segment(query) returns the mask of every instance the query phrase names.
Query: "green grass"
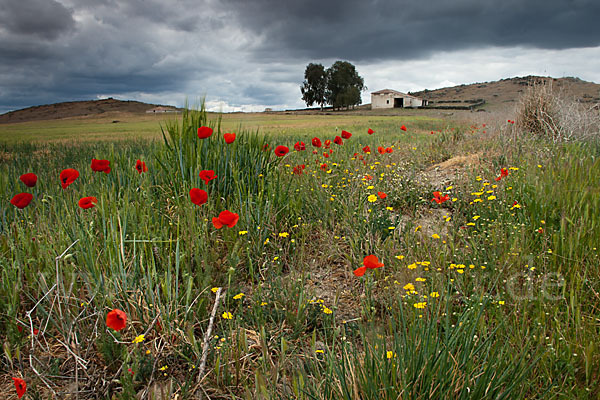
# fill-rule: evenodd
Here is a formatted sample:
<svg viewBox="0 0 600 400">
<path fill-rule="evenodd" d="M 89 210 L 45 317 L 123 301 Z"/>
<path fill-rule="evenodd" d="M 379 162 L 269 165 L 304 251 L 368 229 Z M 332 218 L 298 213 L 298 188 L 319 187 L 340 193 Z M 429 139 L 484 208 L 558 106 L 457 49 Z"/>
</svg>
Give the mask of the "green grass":
<svg viewBox="0 0 600 400">
<path fill-rule="evenodd" d="M 95 142 L 102 141 L 132 140 L 141 139 L 158 140 L 162 139 L 160 128 L 168 121 L 178 117 L 155 115 L 142 115 L 112 112 L 98 115 L 65 119 L 4 124 L 0 124 L 0 143 L 14 144 L 19 143 L 37 143 L 77 141 Z M 412 124 L 414 129 L 434 129 L 434 127 L 445 126 L 445 122 L 436 117 L 424 115 L 388 116 L 369 116 L 344 113 L 336 113 L 332 115 L 306 115 L 255 113 L 248 114 L 241 113 L 221 114 L 223 132 L 237 131 L 241 129 L 260 132 L 269 135 L 288 135 L 295 138 L 307 137 L 313 134 L 328 134 L 345 129 L 354 132 L 366 132 L 369 127 L 385 135 L 395 133 L 400 124 Z M 208 113 L 210 119 L 216 119 L 218 114 Z"/>
<path fill-rule="evenodd" d="M 201 386 L 211 398 L 389 399 L 459 398 L 463 399 L 564 398 L 593 398 L 599 394 L 597 349 L 600 264 L 598 248 L 600 204 L 599 146 L 592 144 L 552 144 L 541 141 L 508 141 L 494 128 L 483 129 L 427 117 L 224 115 L 222 120 L 201 110 L 188 112 L 173 121 L 130 121 L 137 140 L 114 140 L 114 129 L 100 141 L 85 133 L 80 141 L 72 141 L 80 128 L 61 121 L 30 132 L 40 141 L 25 144 L 8 138 L 0 147 L 0 337 L 4 344 L 0 373 L 9 381 L 11 376 L 25 377 L 31 398 L 63 397 L 76 384 L 82 399 L 93 396 L 128 399 L 164 388 L 170 397 L 193 398 L 215 295 L 211 288 L 223 287 L 208 347 L 208 358 Z M 424 171 L 434 163 L 469 153 L 480 153 L 480 163 L 455 176 L 451 184 L 440 188 L 424 178 Z M 343 128 L 354 134 L 342 145 L 312 152 L 311 138 L 333 139 Z M 119 333 L 105 326 L 106 313 L 116 307 L 128 315 L 127 327 Z M 211 221 L 225 208 L 241 216 L 235 227 L 215 229 Z M 372 253 L 386 265 L 359 278 L 352 273 Z M 57 177 L 63 168 L 77 168 L 82 175 L 67 189 L 62 190 Z M 18 192 L 32 192 L 35 201 L 21 211 L 8 202 Z M 90 170 L 91 158 L 109 159 L 113 170 L 108 174 Z M 191 187 L 206 189 L 209 201 L 199 207 L 190 202 Z M 28 171 L 39 176 L 37 187 L 27 189 L 17 178 Z M 279 159 L 263 145 L 289 145 L 291 153 Z M 83 196 L 97 196 L 99 204 L 87 211 L 76 204 Z M 197 177 L 201 169 L 213 169 L 219 178 L 206 185 Z M 213 126 L 215 134 L 201 141 L 195 133 L 199 125 Z M 439 205 L 430 201 L 435 190 L 449 194 L 450 200 Z M 221 133 L 232 130 L 238 134 L 235 143 L 226 146 Z M 150 171 L 140 175 L 134 168 L 137 158 L 146 162 Z M 301 139 L 308 150 L 296 153 L 292 146 Z M 393 153 L 377 154 L 378 145 L 393 147 Z M 500 168 L 510 168 L 508 176 L 496 182 Z M 62 129 L 71 142 L 56 137 Z M 141 334 L 146 335 L 141 343 L 131 343 Z M 365 145 L 371 146 L 372 154 L 362 153 Z M 305 164 L 300 176 L 292 171 Z"/>
</svg>

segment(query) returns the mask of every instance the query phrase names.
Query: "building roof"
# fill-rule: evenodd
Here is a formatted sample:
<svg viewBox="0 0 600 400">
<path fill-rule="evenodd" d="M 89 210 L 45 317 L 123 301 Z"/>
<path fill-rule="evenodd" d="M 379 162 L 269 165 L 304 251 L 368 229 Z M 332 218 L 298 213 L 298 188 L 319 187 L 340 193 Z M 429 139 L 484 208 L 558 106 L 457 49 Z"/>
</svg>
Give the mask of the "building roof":
<svg viewBox="0 0 600 400">
<path fill-rule="evenodd" d="M 389 89 L 384 89 L 370 93 L 373 94 L 377 95 L 380 94 L 390 94 L 398 96 L 405 97 L 417 98 L 417 97 L 404 93 L 395 90 Z"/>
</svg>

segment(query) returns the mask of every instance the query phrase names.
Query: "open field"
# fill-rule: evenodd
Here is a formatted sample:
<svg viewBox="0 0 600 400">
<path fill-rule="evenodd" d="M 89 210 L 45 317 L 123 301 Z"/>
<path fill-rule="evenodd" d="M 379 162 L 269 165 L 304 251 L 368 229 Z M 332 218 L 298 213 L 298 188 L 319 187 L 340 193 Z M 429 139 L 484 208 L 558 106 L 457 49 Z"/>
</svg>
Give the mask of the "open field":
<svg viewBox="0 0 600 400">
<path fill-rule="evenodd" d="M 113 112 L 96 115 L 53 120 L 0 124 L 0 143 L 38 143 L 74 141 L 84 141 L 88 142 L 143 139 L 162 140 L 161 125 L 176 117 L 167 115 L 140 114 Z M 263 134 L 283 135 L 307 137 L 313 134 L 338 132 L 342 129 L 361 131 L 366 131 L 369 127 L 380 128 L 382 134 L 390 134 L 399 121 L 408 121 L 423 131 L 443 128 L 448 124 L 441 119 L 441 113 L 421 112 L 403 110 L 392 115 L 365 115 L 344 112 L 327 115 L 280 113 L 240 113 L 222 114 L 222 130 L 237 132 L 240 128 L 251 131 L 258 130 Z M 208 114 L 213 119 L 218 119 L 217 114 Z"/>
<path fill-rule="evenodd" d="M 346 399 L 551 399 L 596 398 L 600 395 L 598 339 L 600 332 L 600 145 L 597 140 L 561 144 L 523 132 L 504 115 L 456 114 L 425 113 L 390 116 L 361 115 L 227 114 L 218 128 L 216 115 L 192 111 L 169 122 L 155 116 L 108 116 L 0 125 L 0 338 L 4 344 L 0 367 L 0 397 L 15 398 L 12 377 L 24 378 L 30 398 L 77 398 Z M 65 168 L 76 168 L 80 175 L 63 190 L 58 176 Z M 9 202 L 20 192 L 33 194 L 33 201 L 21 210 Z M 92 158 L 110 160 L 110 172 L 94 172 L 90 166 Z M 110 311 L 122 310 L 127 321 L 121 326 L 106 322 Z M 18 178 L 29 171 L 39 176 L 36 186 L 28 188 Z M 86 196 L 96 196 L 95 206 L 84 210 L 77 203 Z M 215 133 L 203 140 L 197 136 L 199 126 L 212 126 Z M 212 169 L 218 177 L 205 183 L 198 174 Z M 344 130 L 353 134 L 340 145 L 332 142 Z M 223 132 L 237 132 L 234 143 L 225 144 Z M 279 158 L 273 150 L 282 144 L 291 150 Z M 207 191 L 206 202 L 200 201 L 194 188 Z M 138 159 L 146 163 L 148 171 L 134 169 Z M 225 220 L 224 210 L 237 214 L 239 219 Z M 311 145 L 313 137 L 321 138 L 322 147 Z M 298 141 L 305 141 L 305 150 L 293 148 Z M 168 141 L 160 133 L 161 121 Z"/>
</svg>

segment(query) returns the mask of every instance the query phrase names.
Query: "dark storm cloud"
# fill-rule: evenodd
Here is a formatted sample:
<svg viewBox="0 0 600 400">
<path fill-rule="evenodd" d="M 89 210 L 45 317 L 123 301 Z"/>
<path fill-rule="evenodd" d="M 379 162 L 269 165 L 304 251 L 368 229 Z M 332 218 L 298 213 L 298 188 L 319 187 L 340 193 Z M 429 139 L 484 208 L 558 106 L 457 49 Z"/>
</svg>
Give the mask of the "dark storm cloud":
<svg viewBox="0 0 600 400">
<path fill-rule="evenodd" d="M 25 0 L 13 1 L 9 0 L 0 3 L 0 26 L 12 33 L 16 34 L 33 35 L 40 39 L 55 39 L 61 34 L 67 32 L 73 28 L 75 24 L 70 10 L 54 0 Z"/>
<path fill-rule="evenodd" d="M 306 64 L 314 60 L 327 64 L 339 58 L 357 63 L 369 86 L 386 87 L 399 79 L 398 66 L 425 59 L 440 60 L 443 54 L 472 49 L 509 49 L 488 68 L 497 74 L 486 79 L 506 77 L 498 74 L 517 70 L 527 74 L 532 68 L 508 69 L 513 60 L 526 61 L 534 49 L 567 49 L 600 45 L 600 3 L 596 0 L 427 0 L 417 1 L 395 0 L 108 0 L 0 0 L 0 112 L 40 104 L 111 96 L 181 104 L 185 99 L 205 95 L 211 103 L 245 108 L 267 106 L 296 107 L 301 106 L 299 88 Z M 462 75 L 453 75 L 452 80 L 463 83 L 472 78 L 468 68 L 486 68 L 473 60 L 469 65 L 451 63 Z M 447 69 L 435 72 L 434 85 L 447 79 Z M 557 62 L 547 57 L 542 72 Z M 420 66 L 418 77 L 428 75 Z M 573 65 L 584 65 L 580 57 Z M 430 85 L 431 79 L 416 86 Z M 399 89 L 411 83 L 400 82 Z M 562 66 L 561 73 L 572 69 Z M 427 61 L 426 68 L 435 64 Z"/>
<path fill-rule="evenodd" d="M 375 59 L 417 58 L 427 56 L 434 52 L 489 46 L 519 46 L 555 49 L 596 46 L 600 43 L 600 3 L 596 0 L 461 0 L 457 1 L 439 0 L 418 1 L 376 0 L 317 0 L 295 1 L 267 0 L 226 0 L 226 4 L 233 9 L 241 25 L 263 40 L 258 56 L 274 60 L 283 55 L 296 58 L 323 59 L 341 58 L 357 61 Z"/>
<path fill-rule="evenodd" d="M 184 45 L 180 32 L 187 34 L 192 31 L 203 33 L 218 26 L 218 21 L 213 21 L 215 14 L 198 12 L 201 8 L 192 8 L 186 13 L 188 5 L 183 0 L 176 3 L 152 0 L 145 1 L 75 0 L 70 4 L 63 0 L 64 6 L 52 0 L 1 2 L 0 45 L 0 112 L 51 102 L 91 99 L 103 94 L 136 93 L 160 93 L 165 91 L 185 93 L 188 82 L 202 75 L 221 70 L 222 66 L 211 60 L 209 52 L 202 52 L 190 58 L 187 54 L 203 48 L 202 41 Z M 196 6 L 201 4 L 194 0 Z"/>
</svg>

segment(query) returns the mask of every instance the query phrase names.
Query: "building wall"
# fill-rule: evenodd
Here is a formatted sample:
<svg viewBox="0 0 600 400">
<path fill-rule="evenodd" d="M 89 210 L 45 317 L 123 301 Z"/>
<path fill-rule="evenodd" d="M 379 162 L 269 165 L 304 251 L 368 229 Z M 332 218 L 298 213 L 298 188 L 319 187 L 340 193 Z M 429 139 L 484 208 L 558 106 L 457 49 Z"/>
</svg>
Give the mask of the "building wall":
<svg viewBox="0 0 600 400">
<path fill-rule="evenodd" d="M 422 105 L 422 100 L 417 98 L 409 97 L 405 97 L 404 100 L 404 107 L 418 107 Z"/>
<path fill-rule="evenodd" d="M 403 98 L 403 107 L 408 108 L 414 107 L 418 107 L 423 105 L 423 100 L 418 98 L 407 96 L 400 96 L 392 94 L 375 94 L 371 93 L 371 105 L 372 109 L 394 108 L 394 98 Z"/>
<path fill-rule="evenodd" d="M 391 108 L 395 107 L 394 106 L 394 98 L 393 94 L 371 94 L 371 105 L 372 109 Z"/>
</svg>

